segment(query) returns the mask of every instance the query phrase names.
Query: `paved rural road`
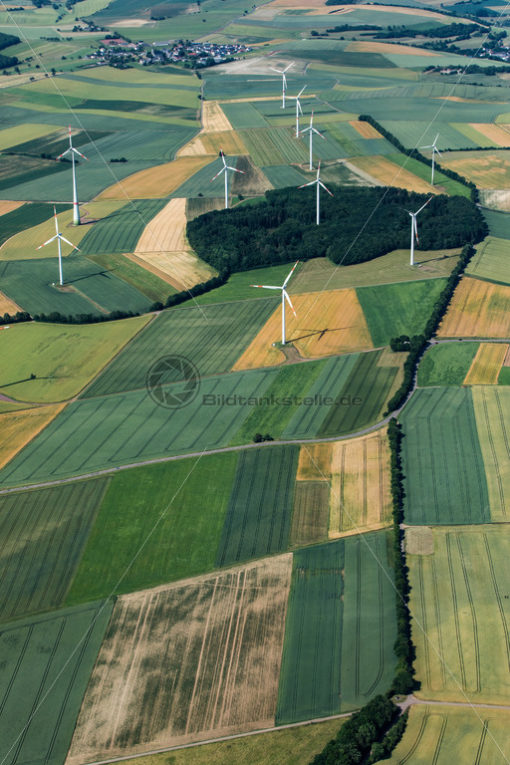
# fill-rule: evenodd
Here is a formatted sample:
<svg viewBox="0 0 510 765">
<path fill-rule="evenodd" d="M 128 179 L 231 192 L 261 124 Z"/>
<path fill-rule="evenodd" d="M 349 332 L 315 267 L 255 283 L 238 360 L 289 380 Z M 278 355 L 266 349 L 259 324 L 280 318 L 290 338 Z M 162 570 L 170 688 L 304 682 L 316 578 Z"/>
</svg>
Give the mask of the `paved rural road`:
<svg viewBox="0 0 510 765">
<path fill-rule="evenodd" d="M 0 490 L 0 495 L 10 494 L 28 489 L 45 488 L 115 473 L 119 471 L 150 465 L 180 460 L 187 458 L 200 458 L 207 455 L 234 452 L 254 448 L 271 448 L 272 446 L 309 444 L 347 440 L 365 435 L 384 427 L 392 419 L 398 416 L 413 395 L 417 387 L 418 363 L 410 392 L 401 406 L 386 417 L 372 425 L 346 435 L 296 440 L 277 440 L 269 442 L 255 443 L 226 447 L 145 460 L 70 477 L 9 488 Z M 432 339 L 425 348 L 421 357 L 432 346 L 445 343 L 459 342 L 459 338 L 455 339 Z M 473 342 L 489 342 L 510 343 L 510 338 L 503 339 L 477 338 Z"/>
</svg>

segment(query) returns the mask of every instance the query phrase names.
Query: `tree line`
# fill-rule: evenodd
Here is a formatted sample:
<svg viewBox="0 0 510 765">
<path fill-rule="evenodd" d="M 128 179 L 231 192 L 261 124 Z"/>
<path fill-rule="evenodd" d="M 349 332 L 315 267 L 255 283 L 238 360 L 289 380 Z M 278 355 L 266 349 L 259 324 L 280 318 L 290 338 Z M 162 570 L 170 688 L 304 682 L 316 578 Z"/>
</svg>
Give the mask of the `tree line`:
<svg viewBox="0 0 510 765">
<path fill-rule="evenodd" d="M 201 258 L 219 271 L 237 272 L 264 266 L 327 256 L 333 263 L 347 265 L 371 260 L 396 249 L 408 248 L 410 240 L 410 218 L 407 210 L 415 211 L 428 200 L 428 196 L 396 188 L 332 186 L 334 197 L 321 196 L 321 225 L 316 225 L 315 189 L 284 188 L 265 192 L 265 200 L 254 205 L 247 203 L 231 209 L 209 212 L 187 223 L 187 233 L 190 244 Z M 481 241 L 487 234 L 487 225 L 479 209 L 465 197 L 436 195 L 423 211 L 419 217 L 420 248 L 426 250 L 447 249 Z"/>
</svg>

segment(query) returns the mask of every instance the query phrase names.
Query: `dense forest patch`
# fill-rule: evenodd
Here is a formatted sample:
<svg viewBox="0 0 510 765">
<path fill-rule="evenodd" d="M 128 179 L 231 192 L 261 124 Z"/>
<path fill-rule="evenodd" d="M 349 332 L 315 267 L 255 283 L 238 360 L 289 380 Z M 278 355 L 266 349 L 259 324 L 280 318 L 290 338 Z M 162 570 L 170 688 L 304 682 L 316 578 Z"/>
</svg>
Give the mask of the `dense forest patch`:
<svg viewBox="0 0 510 765">
<path fill-rule="evenodd" d="M 209 212 L 189 222 L 187 228 L 189 242 L 201 258 L 220 271 L 240 271 L 259 266 L 326 256 L 335 263 L 346 265 L 367 261 L 397 249 L 408 247 L 410 238 L 410 218 L 407 210 L 416 211 L 427 201 L 428 196 L 395 188 L 351 188 L 331 186 L 334 196 L 330 197 L 321 191 L 321 225 L 316 225 L 315 188 L 286 188 L 266 192 L 264 200 L 241 205 L 232 209 Z M 478 208 L 467 197 L 439 195 L 434 197 L 419 216 L 419 248 L 426 250 L 450 248 L 481 241 L 487 234 L 487 226 Z"/>
</svg>

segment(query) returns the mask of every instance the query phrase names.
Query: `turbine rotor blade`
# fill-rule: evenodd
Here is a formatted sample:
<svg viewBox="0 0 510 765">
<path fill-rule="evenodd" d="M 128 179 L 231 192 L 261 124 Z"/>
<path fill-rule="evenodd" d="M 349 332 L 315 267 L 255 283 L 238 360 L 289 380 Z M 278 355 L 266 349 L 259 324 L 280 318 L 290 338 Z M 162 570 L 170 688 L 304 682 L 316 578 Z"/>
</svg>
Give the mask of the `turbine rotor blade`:
<svg viewBox="0 0 510 765">
<path fill-rule="evenodd" d="M 307 86 L 305 85 L 301 90 L 298 95 L 297 98 L 300 98 Z"/>
<path fill-rule="evenodd" d="M 299 262 L 299 259 L 294 265 L 286 278 L 283 284 L 282 290 L 283 288 L 284 290 L 289 281 L 291 277 Z"/>
<path fill-rule="evenodd" d="M 284 73 L 282 73 L 283 87 L 286 91 L 287 87 L 287 81 L 286 77 Z"/>
<path fill-rule="evenodd" d="M 286 72 L 293 66 L 294 62 L 292 62 L 282 71 L 285 72 Z"/>
<path fill-rule="evenodd" d="M 226 166 L 226 169 L 229 170 L 233 171 L 238 173 L 245 174 L 245 171 L 240 170 L 236 168 L 230 166 Z"/>
<path fill-rule="evenodd" d="M 51 238 L 35 249 L 39 250 L 52 242 L 57 239 L 59 235 L 57 234 Z"/>
<path fill-rule="evenodd" d="M 79 251 L 79 248 L 71 242 L 65 238 L 62 234 L 59 234 L 59 238 L 75 249 Z"/>
<path fill-rule="evenodd" d="M 227 169 L 225 165 L 224 167 L 220 169 L 216 175 L 209 181 L 212 182 Z"/>
<path fill-rule="evenodd" d="M 283 288 L 278 286 L 260 285 L 256 285 L 252 284 L 251 287 L 260 288 L 270 289 L 275 290 L 280 290 Z"/>
<path fill-rule="evenodd" d="M 283 290 L 283 294 L 290 307 L 293 312 L 295 317 L 297 318 L 297 315 L 289 296 L 286 290 L 284 288 Z"/>
<path fill-rule="evenodd" d="M 64 157 L 68 154 L 72 152 L 72 148 L 69 148 L 62 153 L 56 158 L 58 160 Z"/>
<path fill-rule="evenodd" d="M 298 189 L 300 189 L 304 188 L 308 186 L 316 185 L 317 181 L 315 180 L 310 182 L 309 182 L 298 187 Z"/>
<path fill-rule="evenodd" d="M 325 186 L 323 182 L 319 180 L 319 184 L 329 195 L 333 197 L 334 196 L 332 192 Z"/>
<path fill-rule="evenodd" d="M 433 198 L 432 196 L 418 209 L 420 210 L 416 211 L 415 216 L 417 216 L 429 203 L 432 199 Z"/>
<path fill-rule="evenodd" d="M 72 148 L 72 151 L 76 154 L 83 158 L 84 159 L 88 161 L 88 158 L 78 150 L 74 148 Z"/>
</svg>

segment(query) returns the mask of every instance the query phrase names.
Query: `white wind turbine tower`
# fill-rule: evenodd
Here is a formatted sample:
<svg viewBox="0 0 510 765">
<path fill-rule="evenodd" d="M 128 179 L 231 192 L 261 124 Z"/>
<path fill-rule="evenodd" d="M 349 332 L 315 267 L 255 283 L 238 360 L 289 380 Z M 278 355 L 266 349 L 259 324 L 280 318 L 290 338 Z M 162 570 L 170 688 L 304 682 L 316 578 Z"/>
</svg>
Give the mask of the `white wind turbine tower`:
<svg viewBox="0 0 510 765">
<path fill-rule="evenodd" d="M 439 132 L 435 138 L 432 144 L 427 146 L 419 147 L 422 149 L 432 149 L 432 158 L 431 181 L 431 185 L 434 185 L 434 181 L 435 159 L 435 155 L 441 156 L 441 152 L 438 149 L 436 144 L 439 137 Z"/>
<path fill-rule="evenodd" d="M 312 110 L 310 121 L 310 125 L 306 128 L 301 131 L 303 134 L 307 132 L 309 133 L 309 170 L 311 171 L 313 168 L 312 160 L 313 142 L 313 133 L 317 134 L 321 138 L 325 141 L 325 137 L 313 126 L 313 121 L 314 113 Z"/>
<path fill-rule="evenodd" d="M 289 296 L 286 290 L 286 287 L 299 261 L 297 261 L 286 278 L 282 286 L 256 285 L 249 285 L 253 287 L 276 290 L 281 290 L 282 298 L 282 345 L 286 345 L 286 333 L 285 310 L 285 301 L 286 299 L 295 316 L 297 316 Z"/>
<path fill-rule="evenodd" d="M 304 188 L 308 186 L 316 185 L 316 224 L 319 225 L 320 221 L 320 186 L 331 196 L 333 195 L 320 179 L 320 160 L 319 162 L 317 172 L 317 176 L 315 180 L 298 187 L 299 189 Z"/>
<path fill-rule="evenodd" d="M 226 164 L 225 156 L 224 152 L 220 149 L 220 155 L 223 162 L 223 166 L 220 170 L 211 180 L 211 182 L 215 180 L 221 173 L 225 173 L 224 179 L 225 185 L 225 209 L 228 209 L 228 170 L 239 173 L 244 174 L 244 171 L 237 169 Z"/>
<path fill-rule="evenodd" d="M 277 73 L 282 75 L 282 106 L 281 108 L 285 109 L 285 95 L 287 87 L 286 73 L 295 62 L 291 62 L 285 69 L 281 70 L 276 69 L 271 66 L 271 70 Z"/>
<path fill-rule="evenodd" d="M 55 206 L 54 207 L 54 214 L 56 234 L 51 238 L 37 248 L 37 250 L 42 248 L 56 240 L 58 244 L 59 275 L 59 282 L 60 286 L 63 286 L 62 254 L 61 242 L 62 240 L 68 244 L 74 249 L 77 249 L 79 252 L 79 248 L 77 247 L 68 240 L 59 232 L 57 216 Z"/>
<path fill-rule="evenodd" d="M 414 213 L 406 210 L 411 217 L 411 234 L 410 257 L 410 265 L 414 267 L 414 249 L 415 239 L 419 243 L 417 224 L 417 217 L 420 212 L 425 208 L 432 199 L 431 197 Z"/>
<path fill-rule="evenodd" d="M 56 158 L 59 160 L 71 153 L 72 167 L 73 191 L 73 225 L 81 225 L 77 188 L 75 158 L 75 154 L 86 160 L 88 158 L 72 146 L 71 126 L 69 126 L 69 148 Z"/>
<path fill-rule="evenodd" d="M 299 128 L 299 115 L 303 113 L 300 102 L 300 98 L 306 88 L 306 84 L 301 90 L 297 96 L 290 98 L 296 101 L 296 138 L 298 138 L 300 133 Z"/>
</svg>

